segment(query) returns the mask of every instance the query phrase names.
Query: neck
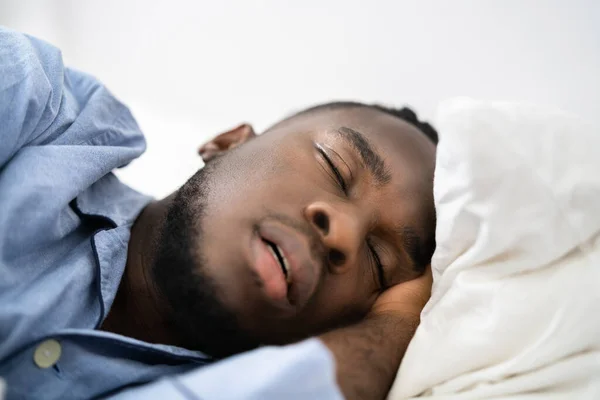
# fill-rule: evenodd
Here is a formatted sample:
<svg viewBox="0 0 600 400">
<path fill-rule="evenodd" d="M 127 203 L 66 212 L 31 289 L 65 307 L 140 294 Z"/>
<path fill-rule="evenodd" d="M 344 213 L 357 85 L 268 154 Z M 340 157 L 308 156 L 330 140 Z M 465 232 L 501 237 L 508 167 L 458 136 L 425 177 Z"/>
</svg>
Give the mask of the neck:
<svg viewBox="0 0 600 400">
<path fill-rule="evenodd" d="M 172 195 L 162 200 L 148 204 L 136 220 L 132 228 L 128 251 L 126 267 L 113 304 L 100 329 L 152 343 L 171 344 L 177 344 L 177 340 L 170 330 L 167 319 L 168 309 L 166 302 L 155 285 L 152 276 L 152 268 L 155 249 L 157 245 L 161 225 L 169 205 L 172 199 Z"/>
</svg>

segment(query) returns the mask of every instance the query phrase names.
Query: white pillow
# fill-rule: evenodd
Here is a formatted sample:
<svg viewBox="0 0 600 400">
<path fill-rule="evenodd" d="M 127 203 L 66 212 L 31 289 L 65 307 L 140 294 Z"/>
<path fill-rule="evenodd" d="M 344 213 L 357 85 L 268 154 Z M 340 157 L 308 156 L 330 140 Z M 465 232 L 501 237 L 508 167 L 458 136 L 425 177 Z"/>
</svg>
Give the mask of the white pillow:
<svg viewBox="0 0 600 400">
<path fill-rule="evenodd" d="M 437 217 L 437 247 L 432 263 L 434 282 L 432 297 L 422 314 L 422 321 L 406 353 L 389 398 L 401 399 L 420 395 L 437 399 L 475 399 L 490 398 L 533 399 L 600 399 L 600 132 L 569 114 L 528 105 L 456 99 L 441 104 L 435 124 L 440 134 L 434 188 Z"/>
</svg>

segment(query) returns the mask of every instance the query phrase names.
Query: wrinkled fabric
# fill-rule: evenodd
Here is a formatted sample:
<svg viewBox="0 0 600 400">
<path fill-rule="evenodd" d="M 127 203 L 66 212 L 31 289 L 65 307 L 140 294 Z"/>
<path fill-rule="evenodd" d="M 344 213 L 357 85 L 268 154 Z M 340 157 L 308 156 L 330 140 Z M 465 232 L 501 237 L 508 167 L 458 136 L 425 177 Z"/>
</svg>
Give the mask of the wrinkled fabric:
<svg viewBox="0 0 600 400">
<path fill-rule="evenodd" d="M 263 399 L 300 398 L 340 399 L 341 395 L 336 385 L 333 359 L 324 345 L 315 338 L 293 346 L 265 348 L 216 363 L 204 354 L 172 346 L 147 343 L 98 329 L 111 307 L 125 268 L 131 227 L 139 214 L 152 199 L 122 184 L 111 171 L 127 164 L 142 154 L 145 148 L 144 138 L 129 110 L 117 100 L 93 77 L 64 67 L 60 51 L 45 42 L 0 27 L 0 376 L 4 380 L 7 399 L 39 398 L 48 399 L 79 399 L 111 396 L 116 397 L 154 399 L 199 398 L 206 399 L 251 398 Z M 58 341 L 62 352 L 54 365 L 44 368 L 34 361 L 34 352 L 47 339 Z"/>
<path fill-rule="evenodd" d="M 434 183 L 434 195 L 437 214 L 436 249 L 432 262 L 434 285 L 431 298 L 422 314 L 422 321 L 405 355 L 389 398 L 401 399 L 419 396 L 435 399 L 600 399 L 600 233 L 600 130 L 567 113 L 528 105 L 458 99 L 444 103 L 440 108 L 436 125 L 440 134 Z"/>
</svg>

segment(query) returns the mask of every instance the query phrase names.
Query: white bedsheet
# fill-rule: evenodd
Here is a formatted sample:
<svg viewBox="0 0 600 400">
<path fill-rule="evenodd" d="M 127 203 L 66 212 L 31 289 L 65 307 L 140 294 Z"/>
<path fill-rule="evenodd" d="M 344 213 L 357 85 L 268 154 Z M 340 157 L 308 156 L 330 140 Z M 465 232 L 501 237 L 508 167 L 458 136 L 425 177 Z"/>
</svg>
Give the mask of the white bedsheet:
<svg viewBox="0 0 600 400">
<path fill-rule="evenodd" d="M 440 133 L 434 189 L 438 222 L 436 234 L 437 247 L 432 263 L 434 282 L 432 297 L 422 314 L 422 321 L 407 351 L 389 396 L 393 400 L 422 396 L 437 399 L 600 399 L 600 130 L 566 113 L 526 105 L 457 99 L 444 103 L 439 110 L 436 125 Z"/>
</svg>

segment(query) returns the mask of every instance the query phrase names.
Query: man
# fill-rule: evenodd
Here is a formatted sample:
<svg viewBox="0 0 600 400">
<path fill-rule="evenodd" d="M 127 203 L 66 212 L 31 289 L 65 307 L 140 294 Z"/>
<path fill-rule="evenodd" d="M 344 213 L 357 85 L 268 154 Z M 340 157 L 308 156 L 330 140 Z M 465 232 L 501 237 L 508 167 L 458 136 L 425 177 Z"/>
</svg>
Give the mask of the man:
<svg viewBox="0 0 600 400">
<path fill-rule="evenodd" d="M 387 392 L 430 292 L 431 278 L 428 266 L 434 247 L 435 216 L 432 189 L 436 132 L 407 109 L 398 111 L 352 103 L 333 103 L 310 109 L 282 121 L 258 136 L 245 124 L 220 135 L 199 149 L 206 166 L 168 198 L 156 202 L 120 183 L 111 172 L 139 156 L 145 148 L 143 137 L 130 113 L 92 77 L 63 67 L 60 52 L 42 41 L 7 30 L 0 30 L 0 374 L 6 381 L 8 398 L 86 398 L 90 397 L 223 399 L 228 398 L 383 398 Z"/>
</svg>

